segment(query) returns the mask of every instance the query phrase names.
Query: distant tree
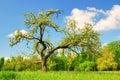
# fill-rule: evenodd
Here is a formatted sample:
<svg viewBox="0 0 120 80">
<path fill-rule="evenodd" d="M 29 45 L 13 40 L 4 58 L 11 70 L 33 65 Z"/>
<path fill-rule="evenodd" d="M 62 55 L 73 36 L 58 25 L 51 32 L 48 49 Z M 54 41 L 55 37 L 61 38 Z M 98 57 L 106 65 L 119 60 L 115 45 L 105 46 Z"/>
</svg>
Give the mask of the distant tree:
<svg viewBox="0 0 120 80">
<path fill-rule="evenodd" d="M 115 54 L 115 60 L 118 64 L 118 68 L 120 71 L 120 40 L 118 40 L 116 41 L 110 42 L 107 46 L 109 50 L 110 51 Z"/>
<path fill-rule="evenodd" d="M 39 12 L 37 16 L 36 17 L 34 13 L 25 14 L 25 25 L 27 25 L 29 29 L 29 31 L 28 32 L 23 34 L 22 31 L 18 30 L 16 32 L 14 35 L 14 37 L 10 38 L 10 46 L 14 46 L 15 45 L 23 40 L 33 41 L 34 45 L 33 43 L 34 51 L 38 51 L 37 52 L 40 56 L 41 61 L 42 65 L 42 71 L 47 71 L 46 63 L 48 59 L 56 50 L 61 49 L 71 49 L 69 50 L 76 52 L 77 54 L 78 49 L 82 47 L 89 46 L 89 48 L 93 48 L 91 46 L 92 44 L 96 45 L 95 42 L 97 41 L 99 40 L 97 40 L 99 35 L 97 34 L 99 33 L 97 33 L 92 30 L 92 26 L 89 24 L 85 24 L 86 27 L 85 28 L 80 31 L 82 32 L 76 33 L 74 32 L 76 31 L 71 31 L 71 30 L 69 31 L 65 29 L 61 29 L 58 25 L 58 24 L 53 21 L 54 14 L 55 14 L 59 15 L 58 14 L 62 12 L 59 10 L 47 10 L 43 12 Z M 52 42 L 49 37 L 46 38 L 47 31 L 51 30 L 51 29 L 56 31 L 57 32 L 65 33 L 65 36 L 60 43 L 56 44 L 58 45 L 56 47 Z M 76 25 L 74 21 L 68 23 L 70 27 L 73 26 L 71 27 L 76 27 Z M 55 34 L 54 32 L 53 35 Z"/>
<path fill-rule="evenodd" d="M 104 47 L 102 52 L 100 56 L 97 60 L 97 65 L 99 66 L 97 66 L 99 70 L 113 70 L 117 69 L 117 64 L 114 60 L 115 54 L 114 54 L 111 52 L 109 52 L 108 48 Z"/>
<path fill-rule="evenodd" d="M 39 61 L 39 59 L 38 55 L 29 55 L 29 58 L 28 55 L 23 57 L 24 56 L 19 55 L 15 57 L 13 56 L 9 59 L 6 60 L 2 68 L 2 70 L 9 71 L 21 71 L 28 70 L 32 71 L 39 70 L 41 68 L 41 64 L 40 63 L 36 64 L 36 61 Z"/>
<path fill-rule="evenodd" d="M 0 71 L 1 69 L 4 64 L 4 57 L 1 57 L 0 60 Z"/>
</svg>

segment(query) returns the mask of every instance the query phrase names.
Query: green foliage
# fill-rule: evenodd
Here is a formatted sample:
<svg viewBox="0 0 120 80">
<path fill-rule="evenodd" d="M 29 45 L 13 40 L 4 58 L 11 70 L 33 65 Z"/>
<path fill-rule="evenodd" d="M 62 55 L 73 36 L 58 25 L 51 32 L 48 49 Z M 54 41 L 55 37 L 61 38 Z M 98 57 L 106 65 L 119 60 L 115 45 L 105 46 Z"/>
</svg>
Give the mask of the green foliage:
<svg viewBox="0 0 120 80">
<path fill-rule="evenodd" d="M 84 55 L 86 54 L 80 54 L 79 56 L 75 57 L 73 61 L 72 62 L 71 67 L 70 65 L 70 70 L 81 71 L 95 71 L 97 66 L 96 62 L 88 60 L 87 58 L 88 57 Z"/>
<path fill-rule="evenodd" d="M 88 70 L 93 70 L 94 67 L 96 71 L 96 62 L 95 64 L 96 58 L 100 52 L 100 44 L 101 46 L 99 39 L 100 34 L 96 33 L 98 32 L 93 31 L 92 27 L 93 26 L 89 24 L 85 24 L 85 27 L 82 29 L 81 29 L 77 32 L 78 31 L 74 32 L 75 31 L 71 32 L 71 30 L 69 34 L 68 32 L 68 36 L 67 36 L 62 40 L 61 45 L 69 45 L 70 47 L 73 46 L 74 50 L 76 47 L 77 51 L 81 50 L 81 51 L 80 55 L 76 57 L 73 61 L 70 62 L 72 62 L 69 68 L 69 70 L 75 70 L 76 67 L 76 70 L 81 70 L 79 69 L 84 68 L 82 69 L 83 71 Z M 72 29 L 75 28 L 76 25 L 74 25 Z M 73 21 L 71 25 L 73 25 L 74 22 Z"/>
<path fill-rule="evenodd" d="M 90 24 L 85 24 L 84 28 L 79 30 L 80 31 L 72 32 L 68 32 L 67 36 L 64 36 L 66 37 L 62 40 L 60 45 L 62 46 L 65 45 L 69 45 L 70 48 L 74 48 L 75 49 L 79 47 L 81 50 L 82 48 L 82 53 L 87 54 L 88 57 L 91 58 L 92 58 L 98 55 L 101 43 L 100 45 L 100 41 L 99 38 L 100 34 L 94 31 L 92 25 Z"/>
<path fill-rule="evenodd" d="M 120 70 L 120 40 L 118 40 L 116 41 L 110 42 L 107 46 L 109 50 L 110 51 L 115 54 L 115 59 L 114 57 L 115 60 L 118 64 L 118 70 Z"/>
<path fill-rule="evenodd" d="M 55 66 L 52 66 L 56 68 L 54 69 L 58 71 L 61 70 L 66 70 L 67 68 L 67 64 L 64 59 L 60 58 L 62 57 L 57 57 L 55 60 L 55 64 L 56 62 Z"/>
<path fill-rule="evenodd" d="M 17 74 L 15 72 L 9 71 L 2 71 L 0 74 L 0 80 L 16 80 Z"/>
<path fill-rule="evenodd" d="M 47 63 L 48 67 L 47 66 L 48 70 L 62 71 L 67 70 L 67 58 L 65 56 L 57 55 L 57 53 L 53 55 L 49 58 Z"/>
<path fill-rule="evenodd" d="M 110 53 L 106 47 L 104 47 L 103 50 L 103 52 L 102 52 L 100 57 L 98 58 L 97 62 L 98 66 L 97 66 L 99 70 L 116 70 L 117 66 L 117 64 L 114 60 L 115 54 L 114 55 L 111 51 Z"/>
<path fill-rule="evenodd" d="M 82 59 L 83 60 L 81 56 L 78 56 L 74 58 L 71 62 L 71 64 L 69 68 L 70 72 L 72 69 L 72 71 L 75 70 L 75 66 L 78 66 L 82 61 L 83 63 Z"/>
<path fill-rule="evenodd" d="M 52 22 L 52 20 L 53 14 L 57 14 L 57 15 L 62 11 L 58 10 L 47 10 L 43 12 L 39 12 L 37 16 L 32 12 L 27 14 L 27 13 L 24 14 L 25 18 L 24 22 L 25 24 L 29 29 L 29 31 L 28 32 L 23 34 L 20 30 L 16 30 L 14 35 L 13 36 L 15 37 L 9 38 L 10 42 L 9 40 L 10 44 L 10 46 L 14 46 L 15 45 L 23 40 L 35 40 L 35 42 L 36 44 L 36 41 L 38 42 L 40 41 L 37 41 L 38 40 L 42 37 L 42 36 L 38 35 L 40 31 L 40 30 L 44 30 L 40 33 L 42 35 L 44 34 L 44 31 L 47 27 L 49 27 L 55 29 L 57 31 L 59 31 L 59 26 L 54 22 Z M 33 46 L 35 47 L 34 44 Z"/>
<path fill-rule="evenodd" d="M 10 70 L 10 71 L 18 70 L 18 64 L 19 66 L 22 66 L 21 62 L 22 63 L 22 60 L 21 59 L 22 57 L 21 56 L 15 57 L 13 56 L 11 57 L 12 58 L 5 61 L 5 63 L 3 67 L 3 70 Z M 19 67 L 19 70 L 21 70 L 20 67 Z M 20 60 L 20 61 L 19 60 Z M 21 64 L 21 65 L 20 65 Z"/>
<path fill-rule="evenodd" d="M 39 55 L 32 55 L 30 59 L 29 58 L 30 62 L 27 63 L 32 63 L 26 68 L 30 68 L 30 70 L 34 71 L 42 69 L 41 68 L 41 63 L 39 63 L 40 60 L 38 56 Z M 37 61 L 38 63 L 36 63 Z M 24 61 L 24 63 L 25 63 L 25 62 Z M 31 67 L 31 65 L 32 65 L 32 66 Z"/>
<path fill-rule="evenodd" d="M 0 58 L 0 71 L 2 67 L 3 67 L 4 63 L 4 57 Z"/>
<path fill-rule="evenodd" d="M 74 70 L 74 64 L 73 63 L 75 62 L 73 62 L 77 55 L 78 54 L 72 53 L 68 53 L 67 58 L 67 62 L 68 70 L 67 68 L 68 71 L 73 70 Z"/>
<path fill-rule="evenodd" d="M 10 60 L 8 60 L 10 59 L 6 60 L 4 65 L 3 66 L 2 70 L 13 70 L 13 64 L 10 64 Z"/>
<path fill-rule="evenodd" d="M 82 63 L 81 63 L 77 66 L 75 66 L 75 70 L 78 71 L 94 71 L 95 68 L 96 70 L 96 63 L 94 62 L 86 61 Z"/>
<path fill-rule="evenodd" d="M 30 56 L 25 58 L 19 55 L 20 56 L 14 57 L 12 55 L 11 59 L 6 60 L 4 65 L 3 66 L 2 70 L 9 71 L 20 71 L 29 70 L 33 71 L 40 70 L 41 66 L 41 64 L 39 63 L 34 63 L 40 60 L 38 59 L 37 55 L 34 55 L 30 57 Z"/>
<path fill-rule="evenodd" d="M 80 42 L 82 42 L 81 46 L 82 46 L 81 54 L 85 54 L 83 55 L 86 56 L 88 60 L 94 61 L 95 60 L 95 56 L 96 58 L 97 56 L 100 52 L 100 44 L 101 46 L 100 39 L 99 38 L 100 34 L 94 31 L 92 25 L 90 24 L 85 24 L 85 28 L 82 29 L 82 35 L 81 33 L 82 37 L 82 41 Z"/>
<path fill-rule="evenodd" d="M 111 42 L 107 45 L 107 46 L 109 50 L 115 53 L 119 53 L 120 51 L 120 40 L 115 41 Z"/>
<path fill-rule="evenodd" d="M 84 28 L 79 30 L 80 31 L 76 32 L 78 35 L 79 36 L 75 35 L 74 38 L 76 38 L 76 40 L 80 41 L 78 42 L 82 44 L 79 45 L 83 47 L 89 45 L 89 47 L 91 47 L 90 44 L 93 44 L 94 46 L 96 45 L 100 45 L 99 42 L 100 44 L 99 37 L 101 35 L 93 30 L 93 26 L 92 25 L 87 23 L 88 24 L 85 24 Z M 100 46 L 95 46 L 97 47 L 98 47 Z"/>
</svg>

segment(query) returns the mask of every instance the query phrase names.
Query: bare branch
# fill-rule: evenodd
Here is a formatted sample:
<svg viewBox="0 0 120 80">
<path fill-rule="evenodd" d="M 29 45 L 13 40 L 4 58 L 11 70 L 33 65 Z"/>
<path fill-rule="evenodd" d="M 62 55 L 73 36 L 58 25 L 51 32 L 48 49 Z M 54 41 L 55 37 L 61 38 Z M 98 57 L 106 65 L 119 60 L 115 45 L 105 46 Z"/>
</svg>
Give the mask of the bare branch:
<svg viewBox="0 0 120 80">
<path fill-rule="evenodd" d="M 59 46 L 48 52 L 48 53 L 45 58 L 46 60 L 51 54 L 55 53 L 53 52 L 59 49 L 64 49 L 69 48 L 69 45 L 64 45 L 66 46 Z"/>
<path fill-rule="evenodd" d="M 41 52 L 38 50 L 38 46 L 40 42 L 37 42 L 36 49 L 38 54 L 39 53 Z"/>
<path fill-rule="evenodd" d="M 69 49 L 76 53 L 78 56 L 79 54 L 79 53 L 73 49 L 71 48 L 67 48 Z"/>
<path fill-rule="evenodd" d="M 24 36 L 22 37 L 30 40 L 38 40 L 39 41 L 41 39 L 34 37 L 28 37 Z"/>
</svg>

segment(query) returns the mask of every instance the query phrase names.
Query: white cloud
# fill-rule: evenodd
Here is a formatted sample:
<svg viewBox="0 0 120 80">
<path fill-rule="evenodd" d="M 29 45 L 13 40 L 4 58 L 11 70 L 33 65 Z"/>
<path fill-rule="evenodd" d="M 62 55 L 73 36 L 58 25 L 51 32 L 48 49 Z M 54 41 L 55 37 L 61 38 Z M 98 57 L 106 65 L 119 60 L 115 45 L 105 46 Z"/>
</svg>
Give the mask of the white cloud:
<svg viewBox="0 0 120 80">
<path fill-rule="evenodd" d="M 102 31 L 116 29 L 120 29 L 120 6 L 118 5 L 117 5 L 113 6 L 113 8 L 111 10 L 107 11 L 106 10 L 107 16 L 105 19 L 101 19 L 101 20 L 97 22 L 94 29 L 97 31 Z"/>
<path fill-rule="evenodd" d="M 68 18 L 66 19 L 72 19 L 76 20 L 77 24 L 77 28 L 81 28 L 84 27 L 84 23 L 90 23 L 94 26 L 94 30 L 97 31 L 103 31 L 116 29 L 120 29 L 120 5 L 114 5 L 111 10 L 109 10 L 105 11 L 101 9 L 97 9 L 93 7 L 87 7 L 87 10 L 81 10 L 76 8 L 72 10 L 71 15 L 66 17 Z M 102 18 L 104 17 L 100 17 L 102 16 L 98 14 L 102 14 L 102 15 L 107 17 Z M 97 18 L 95 18 L 99 16 L 99 21 Z M 94 21 L 97 20 L 96 22 Z"/>
<path fill-rule="evenodd" d="M 18 34 L 18 30 L 16 30 L 16 31 L 8 35 L 8 37 L 16 37 L 14 36 Z M 28 34 L 26 33 L 28 32 L 23 29 L 19 31 L 24 35 L 25 34 Z"/>
<path fill-rule="evenodd" d="M 77 26 L 78 28 L 82 28 L 83 27 L 85 22 L 87 22 L 93 24 L 92 18 L 96 15 L 96 12 L 89 12 L 86 10 L 80 10 L 76 8 L 72 10 L 71 16 L 67 16 L 68 21 L 70 18 L 70 20 L 73 19 L 77 22 Z"/>
<path fill-rule="evenodd" d="M 101 13 L 106 14 L 106 12 L 104 10 L 100 9 L 99 10 L 93 7 L 87 7 L 87 10 L 90 11 Z"/>
</svg>

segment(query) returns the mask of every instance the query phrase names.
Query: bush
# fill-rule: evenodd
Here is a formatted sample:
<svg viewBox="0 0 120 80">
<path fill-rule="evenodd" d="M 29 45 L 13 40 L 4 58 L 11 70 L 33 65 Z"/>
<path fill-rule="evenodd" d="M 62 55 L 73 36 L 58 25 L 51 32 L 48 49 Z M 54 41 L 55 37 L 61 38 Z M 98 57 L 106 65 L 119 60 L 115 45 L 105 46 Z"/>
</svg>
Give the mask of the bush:
<svg viewBox="0 0 120 80">
<path fill-rule="evenodd" d="M 16 80 L 16 78 L 17 74 L 15 72 L 9 71 L 2 71 L 0 74 L 0 80 Z"/>
<path fill-rule="evenodd" d="M 55 68 L 57 71 L 60 70 L 67 70 L 67 64 L 65 60 L 61 58 L 57 58 L 55 62 L 56 62 Z"/>
<path fill-rule="evenodd" d="M 16 66 L 15 64 L 15 71 L 21 71 L 25 70 L 25 68 L 26 66 L 21 64 L 17 64 Z"/>
<path fill-rule="evenodd" d="M 92 70 L 96 69 L 96 63 L 94 62 L 86 61 L 84 62 L 79 64 L 79 66 L 77 66 L 76 65 L 75 70 L 80 71 L 94 71 Z"/>
<path fill-rule="evenodd" d="M 75 67 L 79 65 L 79 64 L 83 62 L 82 56 L 78 56 L 74 58 L 71 63 L 69 70 L 71 71 L 75 70 Z"/>
<path fill-rule="evenodd" d="M 48 68 L 47 66 L 48 70 L 57 70 L 55 71 L 63 70 L 61 71 L 66 70 L 67 70 L 67 63 L 65 59 L 61 57 L 57 57 L 53 60 L 49 60 L 47 64 L 48 64 Z"/>
<path fill-rule="evenodd" d="M 80 54 L 79 56 L 75 57 L 70 66 L 70 69 L 68 70 L 76 70 L 74 69 L 80 65 L 81 66 L 80 64 L 84 63 L 87 59 L 86 60 L 87 56 L 84 54 Z"/>
</svg>

